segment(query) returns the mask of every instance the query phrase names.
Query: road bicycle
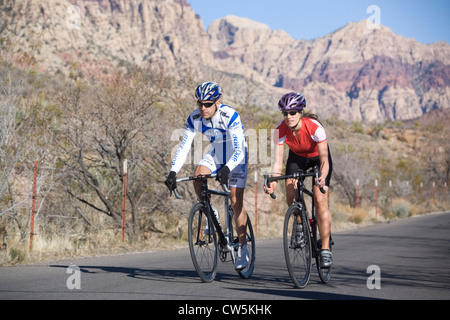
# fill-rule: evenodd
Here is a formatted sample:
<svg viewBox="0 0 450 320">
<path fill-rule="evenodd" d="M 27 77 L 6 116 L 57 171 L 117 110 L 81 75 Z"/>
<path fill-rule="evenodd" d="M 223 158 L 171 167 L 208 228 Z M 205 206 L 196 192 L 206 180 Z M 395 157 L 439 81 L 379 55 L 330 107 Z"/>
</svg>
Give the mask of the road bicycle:
<svg viewBox="0 0 450 320">
<path fill-rule="evenodd" d="M 197 181 L 201 183 L 201 197 L 200 201 L 194 204 L 191 209 L 188 221 L 188 238 L 191 257 L 196 271 L 203 282 L 211 282 L 216 278 L 217 271 L 218 257 L 223 262 L 230 261 L 234 264 L 239 243 L 237 235 L 235 231 L 236 227 L 233 217 L 234 213 L 233 209 L 229 202 L 230 191 L 226 185 L 222 185 L 223 191 L 212 190 L 208 188 L 208 179 L 216 177 L 216 174 L 209 174 L 188 177 L 177 179 L 177 183 L 185 181 Z M 252 274 L 254 269 L 255 255 L 255 240 L 252 225 L 249 217 L 247 217 L 246 241 L 249 254 L 249 260 L 248 264 L 244 269 L 236 270 L 241 278 L 249 278 Z M 210 197 L 213 195 L 224 197 L 225 226 L 223 229 L 221 225 L 213 211 Z M 175 188 L 174 193 L 177 199 L 182 198 Z"/>
<path fill-rule="evenodd" d="M 296 287 L 301 289 L 305 287 L 309 281 L 314 257 L 321 282 L 325 284 L 329 282 L 331 275 L 332 267 L 325 268 L 321 266 L 320 252 L 321 250 L 321 240 L 317 228 L 317 221 L 316 210 L 314 202 L 313 192 L 304 186 L 304 181 L 306 177 L 312 177 L 314 186 L 314 178 L 318 179 L 320 175 L 318 166 L 309 171 L 301 171 L 288 175 L 273 177 L 269 177 L 266 173 L 264 176 L 264 185 L 267 186 L 272 182 L 281 180 L 292 179 L 297 179 L 297 186 L 296 197 L 293 203 L 288 209 L 285 216 L 283 232 L 283 242 L 286 265 L 291 279 Z M 309 218 L 308 212 L 304 198 L 305 194 L 311 197 L 311 218 Z M 334 244 L 330 234 L 330 251 Z M 276 196 L 272 192 L 271 197 L 275 200 Z M 325 193 L 324 189 L 320 188 L 321 193 Z"/>
</svg>

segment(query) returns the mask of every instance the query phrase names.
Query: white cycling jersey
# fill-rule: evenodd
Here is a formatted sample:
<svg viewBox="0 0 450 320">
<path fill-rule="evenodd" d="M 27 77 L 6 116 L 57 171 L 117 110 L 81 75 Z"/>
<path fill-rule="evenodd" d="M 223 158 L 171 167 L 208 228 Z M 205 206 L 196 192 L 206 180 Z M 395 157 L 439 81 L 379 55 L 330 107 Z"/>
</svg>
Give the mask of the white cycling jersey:
<svg viewBox="0 0 450 320">
<path fill-rule="evenodd" d="M 195 135 L 199 132 L 205 135 L 211 143 L 212 148 L 205 156 L 200 163 L 209 167 L 212 173 L 215 173 L 225 165 L 227 165 L 232 173 L 240 165 L 239 171 L 241 176 L 245 174 L 246 179 L 247 159 L 247 143 L 242 122 L 238 113 L 231 107 L 222 104 L 219 108 L 217 113 L 210 119 L 206 120 L 201 115 L 199 109 L 197 109 L 191 113 L 187 120 L 183 138 L 172 162 L 171 171 L 178 173 L 186 159 L 192 144 Z M 229 180 L 232 181 L 232 175 Z"/>
</svg>

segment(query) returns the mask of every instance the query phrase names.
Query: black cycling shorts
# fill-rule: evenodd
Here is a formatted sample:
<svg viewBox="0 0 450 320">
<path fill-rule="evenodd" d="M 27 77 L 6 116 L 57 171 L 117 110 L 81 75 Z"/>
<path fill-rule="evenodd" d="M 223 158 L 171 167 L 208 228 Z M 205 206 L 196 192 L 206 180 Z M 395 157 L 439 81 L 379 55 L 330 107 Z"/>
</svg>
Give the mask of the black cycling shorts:
<svg viewBox="0 0 450 320">
<path fill-rule="evenodd" d="M 288 159 L 286 165 L 286 175 L 292 174 L 297 172 L 301 170 L 305 171 L 317 165 L 320 169 L 320 161 L 319 156 L 308 158 L 299 156 L 290 150 L 289 149 L 289 154 Z M 332 164 L 332 160 L 331 155 L 329 147 L 328 149 L 329 171 L 325 181 L 325 185 L 329 187 L 331 178 L 333 165 Z"/>
</svg>

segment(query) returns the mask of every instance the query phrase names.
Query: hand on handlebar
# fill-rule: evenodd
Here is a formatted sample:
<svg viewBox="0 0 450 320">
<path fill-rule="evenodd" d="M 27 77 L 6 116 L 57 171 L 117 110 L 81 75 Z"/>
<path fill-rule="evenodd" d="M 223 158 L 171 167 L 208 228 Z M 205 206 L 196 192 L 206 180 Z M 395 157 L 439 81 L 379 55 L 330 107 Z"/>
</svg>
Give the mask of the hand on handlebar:
<svg viewBox="0 0 450 320">
<path fill-rule="evenodd" d="M 316 185 L 320 190 L 322 194 L 325 194 L 326 192 L 324 188 L 323 188 L 325 185 L 325 178 L 321 173 L 318 167 L 314 167 L 314 171 L 316 176 L 315 179 Z"/>
<path fill-rule="evenodd" d="M 216 181 L 217 181 L 222 185 L 227 185 L 229 180 L 230 169 L 226 166 L 223 167 L 223 168 L 218 171 L 216 177 Z"/>
<path fill-rule="evenodd" d="M 168 188 L 170 192 L 170 196 L 172 195 L 172 191 L 176 190 L 177 186 L 176 179 L 176 173 L 173 171 L 171 171 L 168 176 L 165 182 L 165 183 Z"/>
<path fill-rule="evenodd" d="M 264 189 L 265 193 L 269 194 L 273 199 L 275 199 L 275 195 L 274 193 L 277 183 L 276 181 L 272 181 L 267 185 L 264 186 Z"/>
<path fill-rule="evenodd" d="M 320 177 L 316 180 L 316 184 L 319 188 L 323 188 L 325 185 L 325 178 L 321 176 L 322 177 Z"/>
</svg>

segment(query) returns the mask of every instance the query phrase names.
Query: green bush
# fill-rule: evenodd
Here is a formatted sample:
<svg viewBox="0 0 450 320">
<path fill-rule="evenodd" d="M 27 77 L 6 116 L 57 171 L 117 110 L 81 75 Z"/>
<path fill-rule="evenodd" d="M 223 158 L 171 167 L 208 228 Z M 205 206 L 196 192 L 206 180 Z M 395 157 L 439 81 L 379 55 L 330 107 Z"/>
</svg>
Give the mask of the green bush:
<svg viewBox="0 0 450 320">
<path fill-rule="evenodd" d="M 393 213 L 396 217 L 403 218 L 409 217 L 411 214 L 411 209 L 409 203 L 405 201 L 399 201 L 395 203 L 394 202 L 392 209 Z"/>
<path fill-rule="evenodd" d="M 25 254 L 20 250 L 15 248 L 11 248 L 10 250 L 10 254 L 11 260 L 15 262 L 20 264 L 21 263 L 25 260 Z"/>
</svg>

